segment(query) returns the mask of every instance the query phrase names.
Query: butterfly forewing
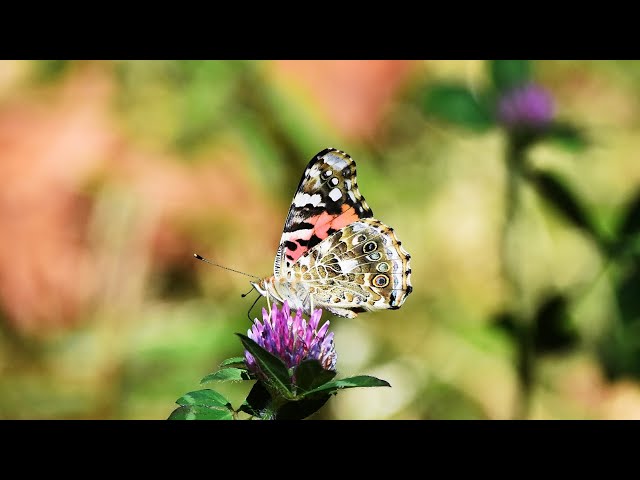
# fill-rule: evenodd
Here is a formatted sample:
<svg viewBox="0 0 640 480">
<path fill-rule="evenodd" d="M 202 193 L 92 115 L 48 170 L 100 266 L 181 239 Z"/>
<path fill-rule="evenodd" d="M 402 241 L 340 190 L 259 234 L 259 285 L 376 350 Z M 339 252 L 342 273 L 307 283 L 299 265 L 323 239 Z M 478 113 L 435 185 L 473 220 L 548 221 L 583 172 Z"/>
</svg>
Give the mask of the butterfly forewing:
<svg viewBox="0 0 640 480">
<path fill-rule="evenodd" d="M 359 219 L 372 217 L 373 213 L 358 190 L 355 163 L 348 154 L 329 147 L 315 155 L 307 166 L 295 194 L 288 213 L 274 264 L 274 276 L 279 279 L 301 256 L 334 233 Z"/>
</svg>

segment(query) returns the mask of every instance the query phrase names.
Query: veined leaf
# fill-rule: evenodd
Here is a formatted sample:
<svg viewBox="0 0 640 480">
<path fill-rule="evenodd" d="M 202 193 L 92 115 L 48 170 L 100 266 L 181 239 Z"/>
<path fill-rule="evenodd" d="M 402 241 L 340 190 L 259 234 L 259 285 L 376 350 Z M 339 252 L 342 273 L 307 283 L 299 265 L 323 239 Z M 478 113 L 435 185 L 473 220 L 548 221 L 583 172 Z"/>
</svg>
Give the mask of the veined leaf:
<svg viewBox="0 0 640 480">
<path fill-rule="evenodd" d="M 296 384 L 299 390 L 298 394 L 307 392 L 331 380 L 335 377 L 336 373 L 335 371 L 325 370 L 318 360 L 313 359 L 304 361 L 297 367 L 295 372 Z"/>
<path fill-rule="evenodd" d="M 202 384 L 214 381 L 237 381 L 250 380 L 252 379 L 247 371 L 243 369 L 233 368 L 225 368 L 210 374 L 204 377 L 199 383 Z"/>
<path fill-rule="evenodd" d="M 245 348 L 255 359 L 260 370 L 264 373 L 271 385 L 281 393 L 286 398 L 290 398 L 293 396 L 290 376 L 287 368 L 282 360 L 272 354 L 263 348 L 250 338 L 242 334 L 236 333 L 240 338 Z"/>
<path fill-rule="evenodd" d="M 310 391 L 307 395 L 309 395 L 321 392 L 332 393 L 338 390 L 347 388 L 368 387 L 378 387 L 383 386 L 390 387 L 391 385 L 385 381 L 372 376 L 365 375 L 361 375 L 338 380 L 330 381 Z"/>
<path fill-rule="evenodd" d="M 213 409 L 197 405 L 193 405 L 189 406 L 182 406 L 173 411 L 167 420 L 232 420 L 233 418 L 232 411 L 228 410 L 223 410 Z"/>
</svg>

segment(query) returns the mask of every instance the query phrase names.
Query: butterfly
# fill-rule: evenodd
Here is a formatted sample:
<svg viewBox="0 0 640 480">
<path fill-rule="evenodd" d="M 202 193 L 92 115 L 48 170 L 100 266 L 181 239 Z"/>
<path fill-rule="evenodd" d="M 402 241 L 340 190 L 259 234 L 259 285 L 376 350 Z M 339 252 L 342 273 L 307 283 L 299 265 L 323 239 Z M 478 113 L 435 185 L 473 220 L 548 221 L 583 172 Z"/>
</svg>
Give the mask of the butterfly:
<svg viewBox="0 0 640 480">
<path fill-rule="evenodd" d="M 355 162 L 347 153 L 333 148 L 327 148 L 314 156 L 306 167 L 290 207 L 274 262 L 274 274 L 252 284 L 261 295 L 282 303 L 287 300 L 292 309 L 300 309 L 309 314 L 316 308 L 321 308 L 341 317 L 355 318 L 361 312 L 400 308 L 412 290 L 410 282 L 410 256 L 401 245 L 392 228 L 373 218 L 373 213 L 358 189 Z"/>
</svg>

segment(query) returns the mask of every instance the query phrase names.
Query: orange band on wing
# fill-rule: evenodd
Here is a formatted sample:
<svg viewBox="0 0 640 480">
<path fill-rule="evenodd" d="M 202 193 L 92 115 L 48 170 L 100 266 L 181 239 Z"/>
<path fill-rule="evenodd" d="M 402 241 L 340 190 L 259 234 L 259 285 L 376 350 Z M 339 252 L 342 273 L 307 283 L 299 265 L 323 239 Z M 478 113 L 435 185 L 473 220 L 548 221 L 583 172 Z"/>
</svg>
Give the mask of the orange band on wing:
<svg viewBox="0 0 640 480">
<path fill-rule="evenodd" d="M 360 218 L 353 207 L 343 203 L 342 208 L 342 213 L 337 216 L 331 224 L 331 228 L 335 230 L 339 230 L 352 223 L 356 222 Z"/>
<path fill-rule="evenodd" d="M 332 215 L 325 212 L 309 218 L 305 222 L 315 225 L 312 232 L 305 240 L 310 239 L 313 235 L 322 241 L 329 236 L 329 229 L 337 231 L 352 223 L 356 222 L 360 218 L 353 207 L 343 203 L 341 208 L 342 212 L 336 215 Z M 308 251 L 309 247 L 300 245 L 294 238 L 289 240 L 297 243 L 298 247 L 293 251 L 289 250 L 287 255 L 291 256 L 294 262 Z"/>
</svg>

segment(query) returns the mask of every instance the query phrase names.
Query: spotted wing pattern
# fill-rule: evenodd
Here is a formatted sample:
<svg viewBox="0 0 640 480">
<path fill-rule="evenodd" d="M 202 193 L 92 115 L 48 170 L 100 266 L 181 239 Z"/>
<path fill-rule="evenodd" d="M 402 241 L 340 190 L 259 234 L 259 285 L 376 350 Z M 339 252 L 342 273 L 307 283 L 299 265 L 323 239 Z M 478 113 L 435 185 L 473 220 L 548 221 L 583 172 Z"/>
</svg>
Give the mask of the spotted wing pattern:
<svg viewBox="0 0 640 480">
<path fill-rule="evenodd" d="M 299 298 L 301 306 L 312 308 L 323 308 L 339 316 L 353 318 L 360 312 L 387 309 L 399 309 L 412 290 L 410 279 L 410 255 L 403 248 L 391 228 L 371 217 L 354 222 L 334 233 L 299 257 L 288 274 L 288 284 L 296 290 L 287 296 Z"/>
</svg>

